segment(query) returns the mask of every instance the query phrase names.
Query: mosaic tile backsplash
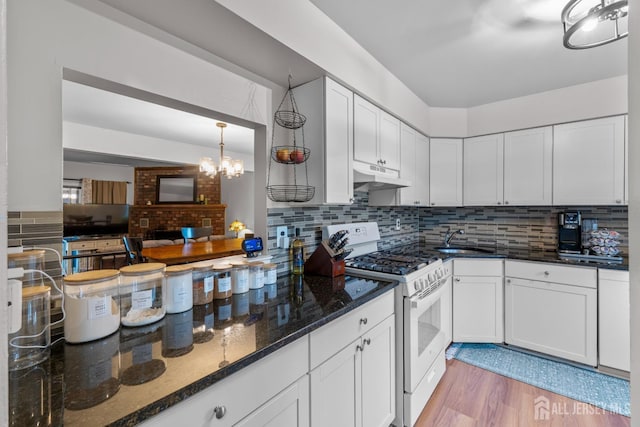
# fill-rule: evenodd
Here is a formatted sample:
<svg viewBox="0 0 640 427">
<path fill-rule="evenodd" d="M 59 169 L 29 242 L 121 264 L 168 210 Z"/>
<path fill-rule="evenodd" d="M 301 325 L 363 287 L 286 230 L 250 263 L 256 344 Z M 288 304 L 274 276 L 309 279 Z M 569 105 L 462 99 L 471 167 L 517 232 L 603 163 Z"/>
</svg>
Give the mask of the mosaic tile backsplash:
<svg viewBox="0 0 640 427">
<path fill-rule="evenodd" d="M 284 225 L 289 226 L 289 237 L 293 240 L 295 226 L 300 228 L 301 237 L 305 243 L 305 256 L 308 257 L 319 244 L 322 237 L 322 226 L 330 224 L 375 221 L 379 223 L 381 236 L 380 249 L 421 241 L 436 244 L 441 243 L 447 230 L 464 229 L 466 234 L 455 238 L 454 243 L 459 245 L 482 246 L 505 248 L 532 248 L 553 251 L 557 248 L 557 213 L 567 210 L 580 210 L 584 219 L 598 219 L 598 227 L 619 231 L 622 239 L 620 248 L 623 254 L 628 254 L 628 210 L 626 206 L 578 207 L 462 207 L 458 208 L 368 207 L 368 193 L 355 192 L 355 204 L 348 206 L 330 206 L 274 208 L 268 210 L 269 235 L 267 241 L 269 252 L 279 266 L 279 274 L 289 272 L 288 249 L 276 249 L 275 226 Z M 400 218 L 401 230 L 395 231 L 395 219 Z"/>
</svg>

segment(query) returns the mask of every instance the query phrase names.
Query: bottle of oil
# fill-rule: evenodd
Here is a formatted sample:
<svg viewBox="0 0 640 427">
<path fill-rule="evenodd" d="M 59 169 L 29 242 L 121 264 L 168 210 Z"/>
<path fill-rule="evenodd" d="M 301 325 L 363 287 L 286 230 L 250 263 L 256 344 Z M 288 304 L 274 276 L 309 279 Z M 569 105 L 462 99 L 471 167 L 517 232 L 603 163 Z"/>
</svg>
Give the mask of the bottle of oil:
<svg viewBox="0 0 640 427">
<path fill-rule="evenodd" d="M 304 244 L 302 239 L 300 239 L 300 229 L 296 227 L 295 233 L 296 237 L 293 241 L 291 245 L 291 269 L 292 273 L 300 275 L 304 273 Z"/>
</svg>

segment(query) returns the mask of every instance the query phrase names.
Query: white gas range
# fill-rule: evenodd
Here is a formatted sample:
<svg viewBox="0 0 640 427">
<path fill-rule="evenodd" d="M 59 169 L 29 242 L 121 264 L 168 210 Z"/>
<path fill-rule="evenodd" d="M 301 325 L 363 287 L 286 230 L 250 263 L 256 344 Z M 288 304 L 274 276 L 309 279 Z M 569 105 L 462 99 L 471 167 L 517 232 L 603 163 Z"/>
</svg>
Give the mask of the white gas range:
<svg viewBox="0 0 640 427">
<path fill-rule="evenodd" d="M 416 244 L 378 251 L 380 237 L 378 225 L 374 222 L 330 225 L 323 228 L 323 240 L 340 230 L 347 230 L 349 242 L 347 248 L 354 250 L 345 260 L 347 273 L 374 278 L 396 280 L 400 282 L 396 292 L 396 418 L 394 426 L 413 426 L 445 371 L 444 349 L 450 343 L 452 288 L 451 273 L 438 257 L 421 253 Z"/>
</svg>

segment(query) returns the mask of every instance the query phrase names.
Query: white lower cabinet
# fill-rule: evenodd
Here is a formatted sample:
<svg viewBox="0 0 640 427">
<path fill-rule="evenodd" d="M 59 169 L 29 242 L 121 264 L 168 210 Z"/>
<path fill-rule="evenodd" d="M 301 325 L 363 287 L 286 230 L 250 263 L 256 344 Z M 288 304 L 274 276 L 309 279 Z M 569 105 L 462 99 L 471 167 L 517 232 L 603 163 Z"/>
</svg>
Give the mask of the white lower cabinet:
<svg viewBox="0 0 640 427">
<path fill-rule="evenodd" d="M 629 272 L 604 269 L 598 269 L 598 317 L 599 365 L 626 371 L 630 371 L 630 327 Z"/>
<path fill-rule="evenodd" d="M 595 268 L 560 266 L 550 264 L 507 260 L 505 264 L 505 342 L 517 346 L 593 366 L 597 366 L 597 281 Z"/>
<path fill-rule="evenodd" d="M 453 342 L 485 342 L 500 343 L 504 342 L 503 313 L 503 261 L 486 259 L 455 259 L 453 266 Z"/>
<path fill-rule="evenodd" d="M 354 336 L 351 342 L 314 368 L 313 359 L 310 377 L 311 425 L 317 427 L 329 426 L 386 427 L 393 422 L 395 415 L 395 318 L 393 314 L 393 292 L 390 293 L 386 300 L 384 305 L 374 302 L 378 310 L 361 311 L 359 315 L 351 319 L 338 320 L 336 324 L 331 324 L 320 329 L 318 336 L 311 335 L 311 348 L 314 349 L 314 340 L 319 344 L 328 336 L 337 336 L 337 343 L 347 334 L 352 334 L 345 323 L 356 319 L 358 324 L 368 326 L 360 336 Z M 376 325 L 370 325 L 369 320 L 380 314 L 381 310 L 389 315 Z"/>
<path fill-rule="evenodd" d="M 308 426 L 309 418 L 308 377 L 309 344 L 307 335 L 223 380 L 185 400 L 165 410 L 141 424 L 142 426 L 169 427 L 184 425 L 187 419 L 190 426 Z"/>
<path fill-rule="evenodd" d="M 304 427 L 309 426 L 309 377 L 306 375 L 299 380 L 280 393 L 235 425 L 238 427 Z"/>
</svg>

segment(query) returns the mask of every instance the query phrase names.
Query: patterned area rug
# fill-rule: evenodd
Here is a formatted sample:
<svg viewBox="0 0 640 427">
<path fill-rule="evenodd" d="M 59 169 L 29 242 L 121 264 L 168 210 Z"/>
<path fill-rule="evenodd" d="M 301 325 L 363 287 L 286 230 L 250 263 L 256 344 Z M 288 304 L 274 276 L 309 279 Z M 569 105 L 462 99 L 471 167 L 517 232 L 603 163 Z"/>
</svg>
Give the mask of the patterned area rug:
<svg viewBox="0 0 640 427">
<path fill-rule="evenodd" d="M 623 415 L 630 416 L 630 400 L 629 381 L 601 373 L 591 369 L 579 367 L 490 344 L 482 344 L 454 343 L 447 350 L 446 355 L 447 359 L 455 358 L 461 361 L 529 384 L 582 402 L 588 403 L 608 411 Z"/>
</svg>

